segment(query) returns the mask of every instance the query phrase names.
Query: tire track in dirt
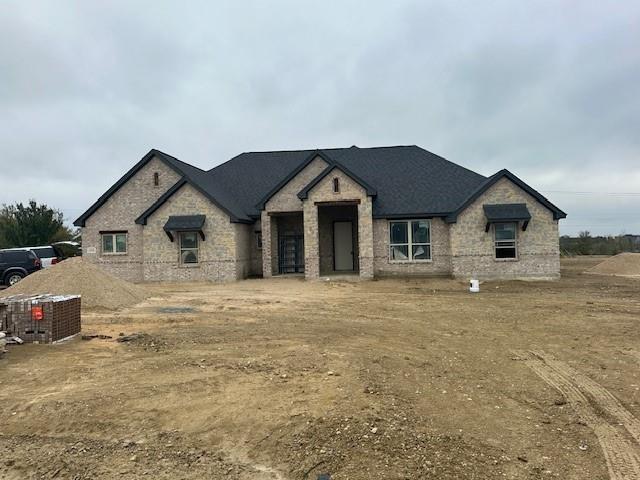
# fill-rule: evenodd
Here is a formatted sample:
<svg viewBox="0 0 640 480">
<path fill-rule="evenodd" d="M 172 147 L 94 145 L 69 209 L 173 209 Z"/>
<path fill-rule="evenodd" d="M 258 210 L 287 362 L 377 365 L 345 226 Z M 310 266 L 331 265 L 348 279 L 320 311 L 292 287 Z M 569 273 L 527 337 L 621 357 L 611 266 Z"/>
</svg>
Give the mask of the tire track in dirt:
<svg viewBox="0 0 640 480">
<path fill-rule="evenodd" d="M 610 414 L 611 402 L 608 397 L 612 395 L 602 387 L 595 388 L 590 384 L 585 385 L 584 378 L 580 378 L 580 383 L 574 376 L 567 376 L 567 372 L 575 371 L 561 362 L 552 359 L 542 352 L 515 352 L 539 377 L 562 393 L 576 413 L 595 433 L 604 454 L 611 480 L 636 480 L 640 478 L 640 445 L 626 435 L 624 431 L 612 425 L 598 413 L 598 408 Z M 602 389 L 609 395 L 604 395 L 604 405 L 598 403 L 603 394 Z M 595 392 L 597 396 L 584 391 L 583 388 L 591 392 Z M 623 408 L 614 396 L 615 402 Z M 620 415 L 617 407 L 613 410 Z M 587 395 L 591 396 L 590 400 Z"/>
<path fill-rule="evenodd" d="M 578 387 L 581 391 L 587 394 L 598 407 L 622 424 L 640 446 L 640 421 L 627 410 L 613 394 L 599 384 L 583 374 L 577 371 L 565 363 L 555 359 L 543 352 L 537 351 L 533 351 L 532 353 L 561 375 Z"/>
</svg>

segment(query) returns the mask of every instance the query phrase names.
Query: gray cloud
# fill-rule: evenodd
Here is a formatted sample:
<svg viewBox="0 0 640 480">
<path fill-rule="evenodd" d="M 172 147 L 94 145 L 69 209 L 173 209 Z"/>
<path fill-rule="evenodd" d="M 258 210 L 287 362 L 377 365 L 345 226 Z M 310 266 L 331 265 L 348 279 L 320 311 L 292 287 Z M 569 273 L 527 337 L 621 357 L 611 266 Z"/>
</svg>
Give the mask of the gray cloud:
<svg viewBox="0 0 640 480">
<path fill-rule="evenodd" d="M 2 147 L 0 203 L 33 198 L 63 209 L 70 220 L 76 217 L 150 148 L 157 147 L 207 169 L 241 152 L 250 150 L 359 145 L 417 144 L 486 175 L 506 167 L 543 192 L 570 214 L 561 230 L 570 234 L 586 228 L 596 233 L 640 232 L 640 195 L 610 195 L 640 192 L 640 52 L 637 46 L 640 5 L 629 2 L 614 3 L 558 1 L 480 3 L 467 1 L 327 2 L 153 2 L 14 1 L 0 6 L 0 143 Z"/>
</svg>

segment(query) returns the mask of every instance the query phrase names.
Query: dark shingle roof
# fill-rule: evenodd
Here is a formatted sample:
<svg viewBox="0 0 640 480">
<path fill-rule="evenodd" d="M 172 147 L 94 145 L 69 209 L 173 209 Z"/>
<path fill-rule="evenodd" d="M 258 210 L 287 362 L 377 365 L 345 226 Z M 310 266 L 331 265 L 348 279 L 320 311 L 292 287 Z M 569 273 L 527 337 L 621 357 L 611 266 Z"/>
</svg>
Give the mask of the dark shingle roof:
<svg viewBox="0 0 640 480">
<path fill-rule="evenodd" d="M 531 216 L 525 203 L 518 203 L 516 204 L 484 204 L 483 208 L 487 221 L 492 222 L 506 222 L 511 221 L 530 220 Z"/>
<path fill-rule="evenodd" d="M 200 230 L 203 228 L 206 216 L 202 214 L 190 215 L 170 216 L 163 228 L 166 231 L 181 231 Z"/>
<path fill-rule="evenodd" d="M 309 150 L 254 152 L 243 153 L 208 171 L 204 171 L 157 150 L 152 150 L 80 217 L 74 223 L 80 226 L 120 187 L 155 155 L 181 175 L 181 180 L 135 221 L 142 224 L 173 193 L 187 183 L 192 185 L 228 214 L 233 222 L 251 223 L 259 216 L 263 203 L 318 153 L 331 164 L 338 166 L 376 193 L 373 204 L 373 216 L 379 218 L 393 218 L 417 216 L 447 216 L 447 221 L 455 221 L 458 212 L 499 178 L 507 174 L 554 212 L 555 218 L 564 218 L 564 213 L 539 194 L 508 172 L 502 171 L 488 178 L 446 160 L 417 146 L 361 148 L 357 147 Z"/>
<path fill-rule="evenodd" d="M 404 216 L 417 214 L 442 215 L 452 211 L 476 188 L 484 181 L 485 177 L 446 160 L 417 146 L 398 146 L 394 147 L 330 149 L 321 151 L 377 191 L 373 213 L 375 217 L 392 216 Z M 257 205 L 284 179 L 312 154 L 314 150 L 259 152 L 244 153 L 207 172 L 221 186 L 232 186 L 237 205 L 248 216 L 256 217 L 260 214 Z"/>
</svg>

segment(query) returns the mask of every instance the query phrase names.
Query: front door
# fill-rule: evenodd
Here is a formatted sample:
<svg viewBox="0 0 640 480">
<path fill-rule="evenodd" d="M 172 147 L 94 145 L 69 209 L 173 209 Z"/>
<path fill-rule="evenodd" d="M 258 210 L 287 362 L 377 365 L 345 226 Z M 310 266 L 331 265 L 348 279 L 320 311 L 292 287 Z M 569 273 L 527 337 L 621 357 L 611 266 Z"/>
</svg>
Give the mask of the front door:
<svg viewBox="0 0 640 480">
<path fill-rule="evenodd" d="M 354 270 L 353 234 L 353 225 L 351 221 L 334 222 L 334 267 L 336 271 L 350 271 Z"/>
</svg>

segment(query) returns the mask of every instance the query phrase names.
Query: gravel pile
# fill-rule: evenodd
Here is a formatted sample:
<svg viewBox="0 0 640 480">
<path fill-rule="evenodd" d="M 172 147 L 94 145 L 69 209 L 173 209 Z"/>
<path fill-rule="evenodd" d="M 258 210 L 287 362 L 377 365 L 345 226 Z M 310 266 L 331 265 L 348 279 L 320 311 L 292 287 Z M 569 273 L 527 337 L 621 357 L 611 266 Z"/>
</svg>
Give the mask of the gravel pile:
<svg viewBox="0 0 640 480">
<path fill-rule="evenodd" d="M 73 257 L 58 264 L 30 275 L 15 285 L 0 292 L 0 296 L 6 296 L 23 293 L 28 294 L 39 294 L 43 293 L 58 294 L 78 294 L 82 296 L 82 308 L 102 308 L 114 310 L 137 304 L 151 295 L 141 286 L 119 279 L 107 273 L 97 266 L 85 261 L 80 257 Z"/>
<path fill-rule="evenodd" d="M 630 276 L 636 276 L 640 277 L 640 253 L 621 253 L 609 258 L 586 271 L 585 273 L 605 275 Z"/>
</svg>

